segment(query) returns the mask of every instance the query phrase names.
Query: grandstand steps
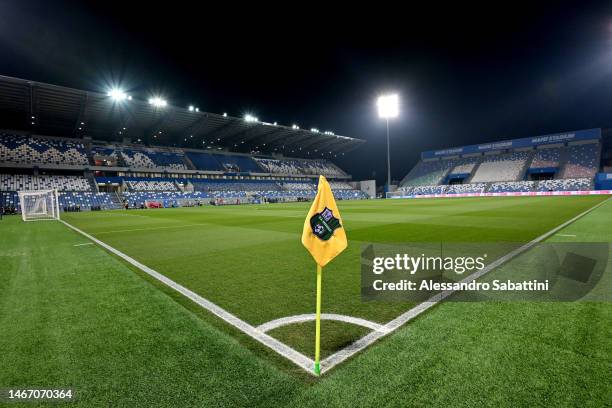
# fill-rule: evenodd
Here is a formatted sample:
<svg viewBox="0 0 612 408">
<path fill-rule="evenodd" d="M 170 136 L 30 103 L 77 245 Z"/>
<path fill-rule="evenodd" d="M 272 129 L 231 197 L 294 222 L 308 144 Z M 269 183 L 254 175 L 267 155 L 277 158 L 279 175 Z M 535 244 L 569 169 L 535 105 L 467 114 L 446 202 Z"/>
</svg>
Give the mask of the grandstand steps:
<svg viewBox="0 0 612 408">
<path fill-rule="evenodd" d="M 561 150 L 560 148 L 559 162 L 558 167 L 559 169 L 555 176 L 555 179 L 560 179 L 564 178 L 565 168 L 566 165 L 568 160 L 569 154 L 568 149 L 566 148 L 562 148 Z"/>
<path fill-rule="evenodd" d="M 86 142 L 85 144 L 84 142 L 86 156 L 89 164 L 93 166 L 95 166 L 95 161 L 93 156 L 94 156 L 92 149 L 92 145 L 91 142 Z"/>
<path fill-rule="evenodd" d="M 483 158 L 479 158 L 475 165 L 473 167 L 471 172 L 469 176 L 465 179 L 463 184 L 468 184 L 472 182 L 473 177 L 474 177 L 483 161 Z"/>
<path fill-rule="evenodd" d="M 130 167 L 127 162 L 126 162 L 124 157 L 123 154 L 118 153 L 117 156 L 117 166 L 120 167 Z"/>
<path fill-rule="evenodd" d="M 407 182 L 412 178 L 413 178 L 414 173 L 415 173 L 418 166 L 414 166 L 408 173 L 401 181 L 399 185 L 402 186 L 406 185 Z"/>
<path fill-rule="evenodd" d="M 448 168 L 443 174 L 436 184 L 437 185 L 445 184 L 448 180 L 448 177 L 450 173 L 452 170 L 452 168 Z"/>
<path fill-rule="evenodd" d="M 602 165 L 601 167 L 603 152 L 603 146 L 600 145 L 598 150 L 597 155 L 596 163 L 598 163 L 600 164 L 597 169 L 597 171 L 602 171 L 600 170 L 604 167 Z"/>
<path fill-rule="evenodd" d="M 330 160 L 328 163 L 329 163 L 330 167 L 331 167 L 338 171 L 340 175 L 347 176 L 348 178 L 348 174 L 338 166 Z"/>
<path fill-rule="evenodd" d="M 189 170 L 197 170 L 197 168 L 188 156 L 186 154 L 184 155 L 183 156 L 183 161 Z"/>
<path fill-rule="evenodd" d="M 520 171 L 516 181 L 526 180 L 527 172 L 529 168 L 530 168 L 534 158 L 535 154 L 535 152 L 531 151 L 533 152 L 529 152 L 528 158 L 526 159 L 524 164 Z"/>
<path fill-rule="evenodd" d="M 114 205 L 115 205 L 119 208 L 122 208 L 123 206 L 123 201 L 119 195 L 119 193 L 117 192 L 112 192 L 114 193 L 109 193 L 110 198 Z"/>
<path fill-rule="evenodd" d="M 99 188 L 97 183 L 92 173 L 88 173 L 85 177 L 91 187 L 91 190 L 96 193 L 100 192 L 99 191 Z"/>
</svg>

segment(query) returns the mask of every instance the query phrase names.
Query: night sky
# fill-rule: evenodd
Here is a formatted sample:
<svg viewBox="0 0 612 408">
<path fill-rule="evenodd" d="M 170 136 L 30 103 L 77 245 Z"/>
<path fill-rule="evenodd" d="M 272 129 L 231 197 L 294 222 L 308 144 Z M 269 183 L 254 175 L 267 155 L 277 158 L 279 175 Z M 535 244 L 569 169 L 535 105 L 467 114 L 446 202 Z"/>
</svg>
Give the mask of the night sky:
<svg viewBox="0 0 612 408">
<path fill-rule="evenodd" d="M 376 117 L 375 99 L 381 92 L 398 91 L 402 101 L 402 116 L 391 123 L 392 178 L 401 179 L 417 161 L 420 151 L 593 127 L 612 126 L 612 5 L 608 2 L 590 4 L 586 2 L 514 5 L 510 7 L 448 9 L 439 2 L 430 10 L 418 9 L 408 3 L 353 5 L 334 8 L 331 3 L 286 2 L 286 6 L 241 5 L 238 1 L 215 6 L 207 3 L 163 2 L 163 6 L 144 3 L 85 2 L 0 0 L 0 74 L 101 92 L 114 84 L 143 99 L 160 92 L 175 106 L 195 105 L 205 111 L 241 116 L 248 112 L 266 121 L 310 127 L 368 140 L 364 146 L 337 161 L 357 179 L 376 177 L 381 184 L 386 176 L 384 123 Z"/>
</svg>

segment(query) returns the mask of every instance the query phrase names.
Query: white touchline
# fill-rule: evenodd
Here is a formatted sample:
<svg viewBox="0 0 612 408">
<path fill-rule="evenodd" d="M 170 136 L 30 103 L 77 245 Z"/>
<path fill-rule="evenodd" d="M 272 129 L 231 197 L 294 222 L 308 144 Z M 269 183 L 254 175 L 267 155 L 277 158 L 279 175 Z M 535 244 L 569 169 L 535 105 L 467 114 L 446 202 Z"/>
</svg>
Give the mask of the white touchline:
<svg viewBox="0 0 612 408">
<path fill-rule="evenodd" d="M 374 331 L 341 350 L 325 358 L 321 363 L 321 373 L 328 371 L 336 365 L 364 349 L 381 338 L 396 330 L 412 319 L 454 293 L 456 291 L 443 291 L 392 320 L 384 325 L 388 329 L 386 332 L 378 331 Z M 462 283 L 468 283 L 482 276 L 520 254 L 531 248 L 536 244 L 548 238 L 610 200 L 610 197 L 571 219 L 556 227 L 526 244 L 514 250 L 490 264 L 486 267 L 460 281 Z"/>
<path fill-rule="evenodd" d="M 75 246 L 82 246 L 93 245 L 93 243 L 91 242 L 87 243 L 84 243 L 72 245 Z"/>
<path fill-rule="evenodd" d="M 190 299 L 199 305 L 263 344 L 294 363 L 308 372 L 314 375 L 313 371 L 314 361 L 300 353 L 292 348 L 264 333 L 230 313 L 213 303 L 134 259 L 105 243 L 64 221 L 60 220 L 66 226 L 79 233 L 146 273 Z"/>
<path fill-rule="evenodd" d="M 267 322 L 257 327 L 257 329 L 263 332 L 267 332 L 276 328 L 291 324 L 307 322 L 308 321 L 314 321 L 316 318 L 316 314 L 306 314 L 290 316 L 277 319 Z M 321 319 L 326 320 L 340 321 L 368 328 L 375 331 L 387 331 L 386 327 L 378 323 L 355 317 L 345 315 L 325 313 L 321 313 Z"/>
<path fill-rule="evenodd" d="M 576 237 L 576 235 L 574 234 L 557 234 L 557 236 L 564 237 Z"/>
<path fill-rule="evenodd" d="M 234 315 L 206 299 L 105 243 L 79 229 L 63 220 L 59 220 L 63 224 L 97 244 L 190 299 L 202 307 L 289 360 L 313 376 L 314 361 L 296 350 L 266 334 L 265 332 L 288 323 L 284 322 L 299 322 L 313 320 L 314 314 L 291 316 L 274 320 L 255 327 L 240 319 Z M 364 349 L 381 338 L 396 330 L 412 319 L 454 293 L 454 291 L 445 291 L 436 295 L 383 325 L 363 319 L 349 316 L 332 314 L 321 314 L 331 320 L 337 320 L 372 328 L 372 332 L 321 361 L 321 375 L 338 364 Z M 602 205 L 612 198 L 609 198 L 594 206 L 530 242 L 500 258 L 483 269 L 467 277 L 461 281 L 467 283 L 480 277 L 502 264 L 531 248 L 535 244 L 549 237 Z"/>
</svg>

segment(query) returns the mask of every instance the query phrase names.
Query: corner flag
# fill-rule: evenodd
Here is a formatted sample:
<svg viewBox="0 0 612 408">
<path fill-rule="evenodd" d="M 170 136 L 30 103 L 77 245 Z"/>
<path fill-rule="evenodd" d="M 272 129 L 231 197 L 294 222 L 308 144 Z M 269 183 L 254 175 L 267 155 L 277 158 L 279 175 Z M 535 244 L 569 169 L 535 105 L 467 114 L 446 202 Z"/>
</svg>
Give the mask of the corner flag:
<svg viewBox="0 0 612 408">
<path fill-rule="evenodd" d="M 347 247 L 347 238 L 343 226 L 343 222 L 329 184 L 324 176 L 320 176 L 317 194 L 305 219 L 301 241 L 317 263 L 317 286 L 316 309 L 315 364 L 314 370 L 316 374 L 320 374 L 320 330 L 321 296 L 322 267 L 326 265 Z"/>
</svg>

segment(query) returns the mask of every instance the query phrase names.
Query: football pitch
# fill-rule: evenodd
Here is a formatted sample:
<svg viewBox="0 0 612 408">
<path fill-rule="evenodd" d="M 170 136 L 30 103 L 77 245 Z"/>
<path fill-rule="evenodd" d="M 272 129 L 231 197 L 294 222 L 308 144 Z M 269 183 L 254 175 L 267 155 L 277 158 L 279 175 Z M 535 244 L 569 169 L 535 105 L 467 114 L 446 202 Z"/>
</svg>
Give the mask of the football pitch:
<svg viewBox="0 0 612 408">
<path fill-rule="evenodd" d="M 610 405 L 612 366 L 612 304 L 599 302 L 563 303 L 441 303 L 317 379 L 251 337 L 165 285 L 57 221 L 24 223 L 14 217 L 1 220 L 0 347 L 3 355 L 0 382 L 3 386 L 73 386 L 80 395 L 76 406 L 133 406 L 150 404 L 158 406 L 224 405 L 275 406 L 336 406 L 475 405 L 517 406 L 550 405 Z M 290 324 L 270 324 L 283 318 L 313 314 L 315 298 L 315 264 L 299 241 L 309 203 L 286 204 L 75 213 L 63 213 L 63 220 L 207 300 L 254 328 L 267 327 L 264 333 L 310 359 L 314 354 L 314 322 L 307 319 Z M 323 278 L 323 313 L 356 318 L 381 327 L 416 305 L 405 302 L 361 302 L 360 260 L 363 243 L 444 242 L 529 242 L 598 204 L 607 197 L 587 196 L 583 197 L 522 197 L 355 201 L 338 201 L 350 247 L 325 268 Z M 557 242 L 609 242 L 612 235 L 612 200 L 607 202 L 549 238 Z M 368 334 L 373 328 L 336 320 L 322 321 L 322 357 L 329 357 Z"/>
</svg>

